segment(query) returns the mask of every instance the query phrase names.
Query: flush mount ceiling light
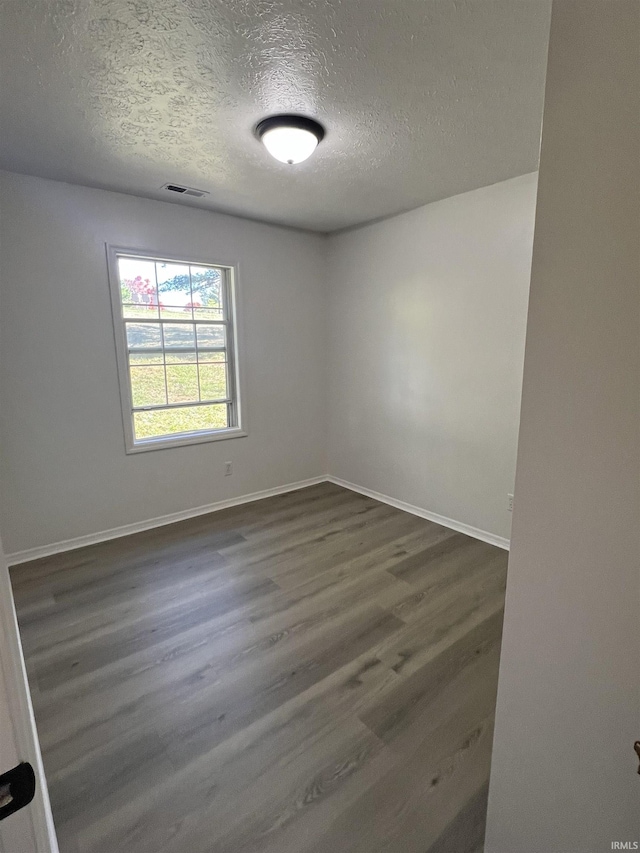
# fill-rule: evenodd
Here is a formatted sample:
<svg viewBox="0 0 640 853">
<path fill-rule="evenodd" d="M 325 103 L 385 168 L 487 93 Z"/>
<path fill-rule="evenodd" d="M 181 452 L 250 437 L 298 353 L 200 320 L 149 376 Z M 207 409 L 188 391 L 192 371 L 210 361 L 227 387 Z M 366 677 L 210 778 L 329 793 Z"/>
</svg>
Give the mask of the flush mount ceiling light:
<svg viewBox="0 0 640 853">
<path fill-rule="evenodd" d="M 300 115 L 276 115 L 264 119 L 256 126 L 256 135 L 263 143 L 268 151 L 275 159 L 290 165 L 300 163 L 309 158 L 325 135 L 325 129 L 315 120 Z"/>
</svg>

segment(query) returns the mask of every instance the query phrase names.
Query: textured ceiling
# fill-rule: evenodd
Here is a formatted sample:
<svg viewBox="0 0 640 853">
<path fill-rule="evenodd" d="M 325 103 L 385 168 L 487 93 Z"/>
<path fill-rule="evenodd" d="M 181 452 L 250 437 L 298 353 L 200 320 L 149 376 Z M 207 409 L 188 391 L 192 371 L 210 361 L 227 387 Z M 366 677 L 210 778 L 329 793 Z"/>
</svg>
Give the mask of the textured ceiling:
<svg viewBox="0 0 640 853">
<path fill-rule="evenodd" d="M 0 166 L 5 169 L 168 200 L 169 193 L 158 189 L 167 181 L 209 190 L 209 198 L 188 203 L 313 230 L 330 231 L 354 225 L 537 169 L 550 0 L 0 0 Z M 262 117 L 280 111 L 305 113 L 321 120 L 328 134 L 310 161 L 292 168 L 274 161 L 251 133 Z"/>
</svg>

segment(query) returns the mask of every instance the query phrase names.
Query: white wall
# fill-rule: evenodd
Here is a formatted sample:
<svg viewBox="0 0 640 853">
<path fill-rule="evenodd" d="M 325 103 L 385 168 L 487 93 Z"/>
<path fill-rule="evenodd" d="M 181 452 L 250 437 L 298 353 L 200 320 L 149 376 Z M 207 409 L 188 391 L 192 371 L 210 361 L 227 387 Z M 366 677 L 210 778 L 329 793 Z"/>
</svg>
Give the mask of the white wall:
<svg viewBox="0 0 640 853">
<path fill-rule="evenodd" d="M 640 222 L 637 43 L 640 21 L 638 0 L 556 0 L 553 5 L 529 311 L 513 528 L 486 844 L 487 853 L 597 853 L 613 849 L 612 842 L 640 842 L 640 784 L 632 742 L 640 736 L 639 660 L 640 546 L 638 539 L 640 512 L 640 358 L 638 237 Z"/>
<path fill-rule="evenodd" d="M 535 196 L 536 175 L 528 175 L 440 202 L 372 226 L 326 238 L 160 202 L 0 172 L 0 233 L 3 312 L 0 339 L 0 444 L 0 524 L 9 554 L 329 473 L 501 537 L 510 536 L 506 494 L 512 491 Z M 125 456 L 104 249 L 104 242 L 238 263 L 241 294 L 242 391 L 249 437 Z M 234 461 L 233 477 L 222 476 L 226 460 Z M 331 377 L 331 406 L 327 406 L 327 375 Z"/>
<path fill-rule="evenodd" d="M 0 525 L 8 554 L 319 475 L 325 473 L 325 345 L 324 238 L 180 206 L 0 172 L 0 230 L 2 303 L 0 371 L 0 444 Z M 104 242 L 239 264 L 243 394 L 249 437 L 125 456 Z M 234 461 L 234 475 L 225 478 L 222 471 L 226 460 Z"/>
<path fill-rule="evenodd" d="M 506 494 L 513 492 L 526 316 L 534 222 L 536 175 L 531 174 L 441 201 L 382 222 L 330 238 L 329 256 L 331 361 L 330 378 L 329 470 L 333 475 L 503 538 L 511 534 Z"/>
</svg>

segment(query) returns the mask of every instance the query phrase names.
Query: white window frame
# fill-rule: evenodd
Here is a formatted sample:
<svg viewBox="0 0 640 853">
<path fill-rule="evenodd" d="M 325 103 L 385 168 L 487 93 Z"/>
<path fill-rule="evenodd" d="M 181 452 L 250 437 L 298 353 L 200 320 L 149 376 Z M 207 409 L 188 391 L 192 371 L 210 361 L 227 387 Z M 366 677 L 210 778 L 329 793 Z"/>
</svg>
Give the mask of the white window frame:
<svg viewBox="0 0 640 853">
<path fill-rule="evenodd" d="M 106 244 L 108 272 L 114 334 L 126 452 L 134 453 L 242 437 L 248 435 L 244 428 L 240 392 L 238 341 L 238 297 L 236 265 L 190 257 L 177 256 L 163 252 Z M 229 410 L 233 425 L 223 429 L 203 430 L 136 440 L 133 416 L 134 412 L 125 324 L 122 308 L 118 260 L 122 256 L 152 261 L 177 263 L 215 267 L 224 271 L 225 304 L 230 315 L 226 320 L 227 334 L 226 343 L 230 405 Z"/>
</svg>

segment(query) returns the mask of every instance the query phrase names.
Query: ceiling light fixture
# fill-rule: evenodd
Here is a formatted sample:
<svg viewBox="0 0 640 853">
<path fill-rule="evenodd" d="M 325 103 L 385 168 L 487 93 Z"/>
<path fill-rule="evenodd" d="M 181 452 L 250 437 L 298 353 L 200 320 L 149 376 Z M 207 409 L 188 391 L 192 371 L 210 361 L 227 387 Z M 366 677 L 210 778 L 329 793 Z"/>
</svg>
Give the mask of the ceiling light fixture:
<svg viewBox="0 0 640 853">
<path fill-rule="evenodd" d="M 263 143 L 268 151 L 275 159 L 290 165 L 300 163 L 309 158 L 325 135 L 325 129 L 315 120 L 300 115 L 276 115 L 264 119 L 256 126 L 256 135 Z"/>
</svg>

